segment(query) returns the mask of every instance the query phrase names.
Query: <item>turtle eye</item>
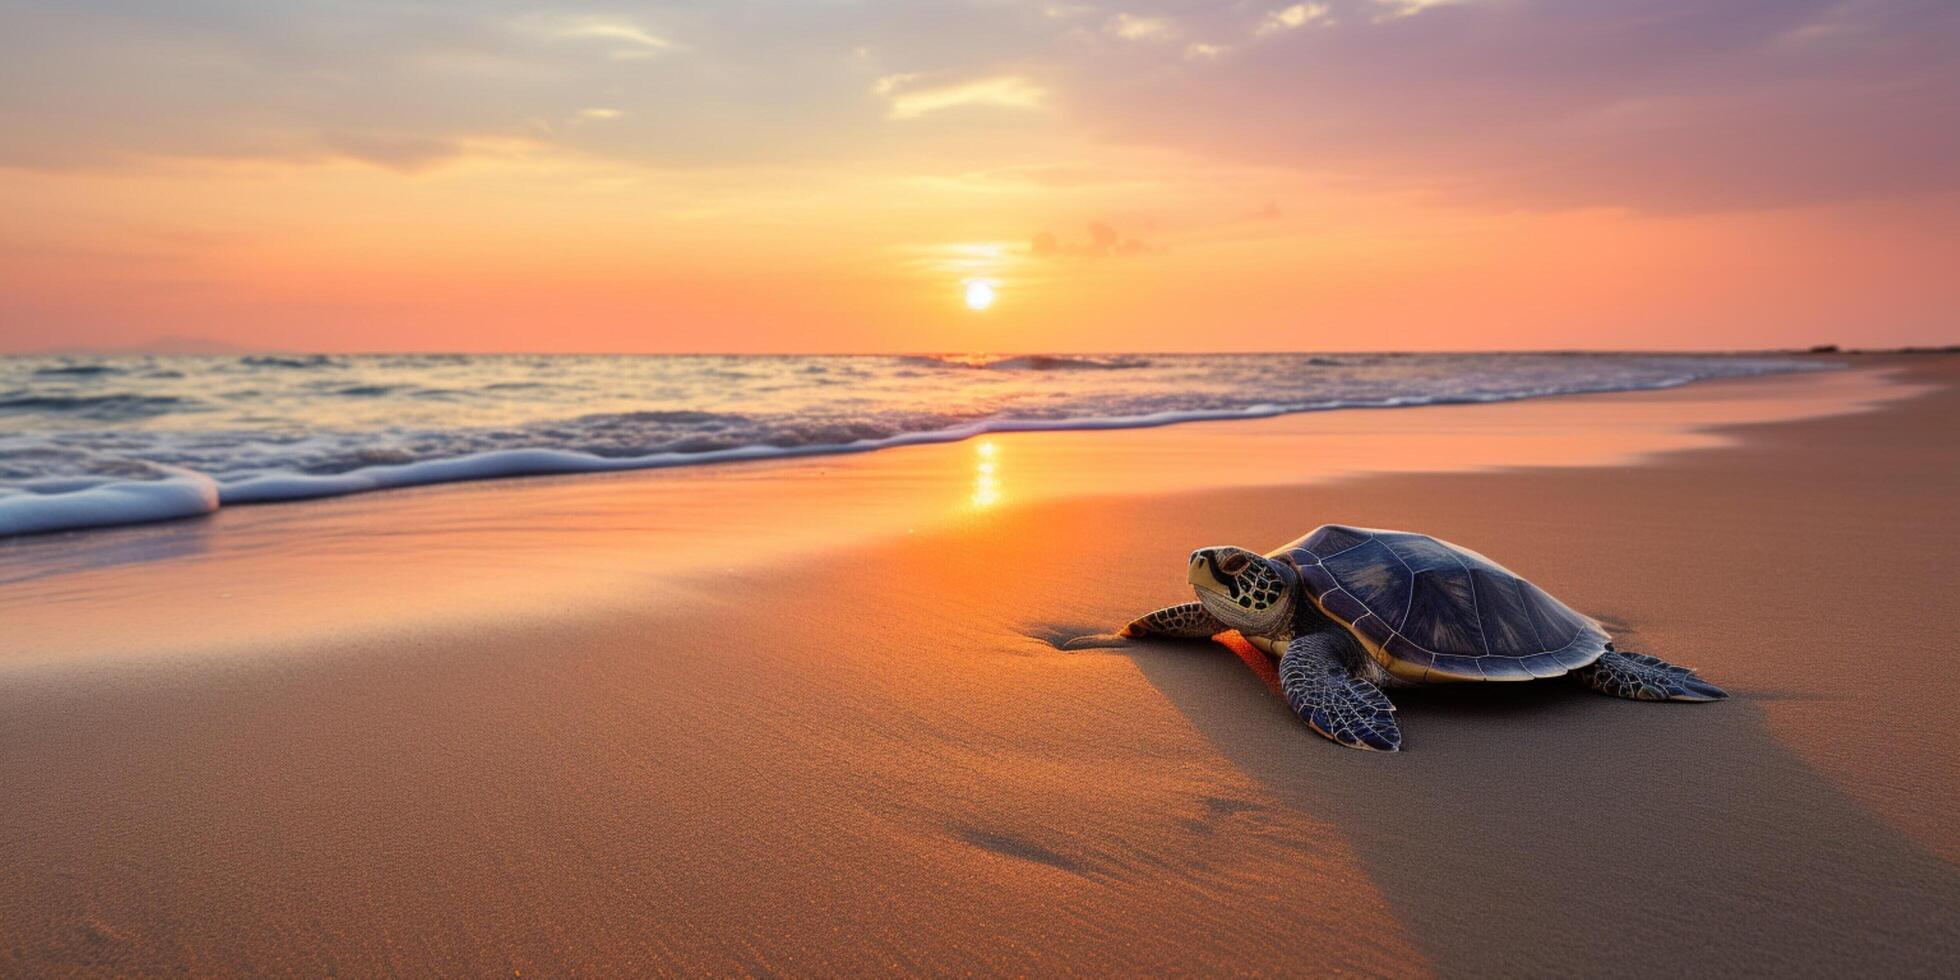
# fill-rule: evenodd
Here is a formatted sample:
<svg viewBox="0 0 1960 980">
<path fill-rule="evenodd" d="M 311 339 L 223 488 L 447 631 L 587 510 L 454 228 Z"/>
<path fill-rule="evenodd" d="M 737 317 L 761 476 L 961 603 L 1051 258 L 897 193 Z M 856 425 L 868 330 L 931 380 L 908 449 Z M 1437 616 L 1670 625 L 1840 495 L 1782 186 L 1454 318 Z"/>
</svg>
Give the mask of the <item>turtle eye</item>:
<svg viewBox="0 0 1960 980">
<path fill-rule="evenodd" d="M 1219 569 L 1224 575 L 1237 576 L 1246 570 L 1250 563 L 1250 559 L 1243 554 L 1233 554 L 1226 557 L 1219 562 Z"/>
</svg>

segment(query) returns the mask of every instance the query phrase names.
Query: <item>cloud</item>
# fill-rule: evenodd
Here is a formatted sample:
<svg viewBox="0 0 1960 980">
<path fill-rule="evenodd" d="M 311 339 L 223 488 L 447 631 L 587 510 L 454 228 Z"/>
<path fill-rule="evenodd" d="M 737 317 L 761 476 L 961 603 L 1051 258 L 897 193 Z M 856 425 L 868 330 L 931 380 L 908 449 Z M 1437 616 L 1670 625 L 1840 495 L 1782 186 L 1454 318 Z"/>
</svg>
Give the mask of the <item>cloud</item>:
<svg viewBox="0 0 1960 980">
<path fill-rule="evenodd" d="M 355 158 L 394 170 L 438 166 L 483 148 L 531 139 L 549 154 L 605 157 L 647 168 L 776 165 L 788 149 L 810 166 L 882 153 L 882 112 L 865 108 L 868 74 L 891 70 L 876 54 L 902 50 L 940 79 L 1008 76 L 1001 59 L 1057 25 L 1035 13 L 1004 23 L 997 8 L 936 10 L 880 0 L 848 6 L 751 0 L 629 8 L 601 0 L 592 14 L 539 13 L 537 1 L 324 0 L 299 5 L 225 0 L 159 4 L 136 0 L 0 0 L 0 120 L 0 167 L 121 169 L 252 161 L 300 165 Z M 634 112 L 601 126 L 552 126 L 587 107 L 627 104 Z M 838 56 L 858 46 L 874 56 L 856 59 Z"/>
<path fill-rule="evenodd" d="M 876 79 L 871 87 L 872 93 L 881 96 L 889 96 L 895 92 L 901 87 L 921 77 L 921 73 L 914 72 L 910 73 L 899 73 L 882 76 Z"/>
<path fill-rule="evenodd" d="M 1176 33 L 1174 22 L 1167 17 L 1134 15 L 1127 13 L 1117 13 L 1106 22 L 1105 31 L 1114 36 L 1131 41 L 1164 41 L 1173 38 Z"/>
<path fill-rule="evenodd" d="M 1391 20 L 1416 15 L 1424 10 L 1451 4 L 1461 0 L 1372 0 L 1378 7 L 1383 8 L 1376 16 L 1377 21 Z"/>
<path fill-rule="evenodd" d="M 1258 35 L 1268 35 L 1293 30 L 1326 18 L 1331 10 L 1326 3 L 1312 2 L 1295 4 L 1269 13 L 1254 31 Z"/>
<path fill-rule="evenodd" d="M 1019 109 L 1039 109 L 1047 102 L 1048 92 L 1022 76 L 1009 75 L 923 89 L 905 89 L 888 85 L 881 93 L 875 84 L 873 90 L 889 99 L 888 119 L 908 120 L 951 109 L 973 106 Z"/>
<path fill-rule="evenodd" d="M 1912 196 L 1960 189 L 1960 2 L 1928 0 L 1333 0 L 1220 3 L 1168 0 L 1103 5 L 979 2 L 730 0 L 659 4 L 602 0 L 541 14 L 537 0 L 332 0 L 280 5 L 256 0 L 0 0 L 7 4 L 0 60 L 0 167 L 132 167 L 167 160 L 364 161 L 393 170 L 420 171 L 491 148 L 523 145 L 651 169 L 776 165 L 788 157 L 810 168 L 953 159 L 971 171 L 1129 153 L 1258 166 L 1355 187 L 1481 207 L 1615 207 L 1657 212 L 1798 206 L 1865 196 Z M 983 128 L 886 125 L 976 106 L 995 110 Z M 1177 41 L 1089 44 L 1133 22 L 1166 21 Z M 599 125 L 550 125 L 613 105 L 632 109 Z"/>
<path fill-rule="evenodd" d="M 1647 212 L 1780 208 L 1872 197 L 1916 196 L 1960 191 L 1960 4 L 1902 0 L 1640 0 L 1520 0 L 1411 5 L 1363 0 L 1283 7 L 1264 23 L 1280 25 L 1228 58 L 1192 59 L 1182 72 L 1146 74 L 1103 66 L 1056 79 L 1073 113 L 1103 121 L 1111 140 L 1174 147 L 1230 161 L 1294 169 L 1350 184 L 1476 207 L 1615 207 Z M 1190 30 L 1216 37 L 1222 21 L 1197 21 Z M 1377 20 L 1382 11 L 1411 14 Z"/>
<path fill-rule="evenodd" d="M 551 37 L 570 40 L 604 40 L 624 43 L 630 49 L 668 50 L 676 46 L 673 42 L 631 21 L 594 16 L 552 17 L 528 20 L 521 22 Z"/>
<path fill-rule="evenodd" d="M 463 155 L 466 148 L 458 142 L 410 135 L 345 132 L 323 134 L 322 142 L 329 155 L 362 161 L 403 173 L 419 173 Z"/>
<path fill-rule="evenodd" d="M 1086 258 L 1139 255 L 1151 252 L 1152 248 L 1138 237 L 1121 235 L 1112 225 L 1102 222 L 1092 222 L 1087 225 L 1087 237 L 1079 240 L 1064 240 L 1052 232 L 1045 230 L 1038 232 L 1031 238 L 1027 252 L 1038 258 L 1077 257 Z"/>
<path fill-rule="evenodd" d="M 605 107 L 589 107 L 578 109 L 576 116 L 581 119 L 604 120 L 617 119 L 625 114 L 620 109 Z"/>
</svg>

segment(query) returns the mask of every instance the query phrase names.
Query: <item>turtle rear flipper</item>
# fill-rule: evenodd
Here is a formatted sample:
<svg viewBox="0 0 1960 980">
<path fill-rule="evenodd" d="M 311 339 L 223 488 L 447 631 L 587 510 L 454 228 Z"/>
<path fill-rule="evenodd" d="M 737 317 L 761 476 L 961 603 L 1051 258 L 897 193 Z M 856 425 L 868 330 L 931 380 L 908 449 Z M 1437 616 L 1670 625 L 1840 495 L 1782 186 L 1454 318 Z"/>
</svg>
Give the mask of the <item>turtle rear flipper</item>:
<svg viewBox="0 0 1960 980">
<path fill-rule="evenodd" d="M 1692 669 L 1675 665 L 1648 655 L 1608 650 L 1593 663 L 1572 672 L 1580 681 L 1600 693 L 1633 700 L 1706 702 L 1726 699 L 1726 692 L 1697 676 Z"/>
<path fill-rule="evenodd" d="M 1293 638 L 1279 664 L 1280 681 L 1287 700 L 1298 716 L 1317 732 L 1334 741 L 1353 748 L 1392 752 L 1399 751 L 1402 736 L 1394 716 L 1395 707 L 1375 684 L 1354 675 L 1349 659 L 1341 655 L 1343 646 L 1354 642 L 1344 634 L 1322 631 Z"/>
</svg>

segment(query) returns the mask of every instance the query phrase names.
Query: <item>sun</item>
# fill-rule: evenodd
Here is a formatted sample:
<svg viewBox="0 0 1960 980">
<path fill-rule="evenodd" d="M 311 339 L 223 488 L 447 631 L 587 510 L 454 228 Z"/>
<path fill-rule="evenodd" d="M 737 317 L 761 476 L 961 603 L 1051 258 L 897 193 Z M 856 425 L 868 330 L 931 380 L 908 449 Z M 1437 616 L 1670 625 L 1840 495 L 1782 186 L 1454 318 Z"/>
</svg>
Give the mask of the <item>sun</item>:
<svg viewBox="0 0 1960 980">
<path fill-rule="evenodd" d="M 984 280 L 969 280 L 965 285 L 965 303 L 968 308 L 975 311 L 984 311 L 993 305 L 996 297 L 995 287 L 991 282 Z"/>
</svg>

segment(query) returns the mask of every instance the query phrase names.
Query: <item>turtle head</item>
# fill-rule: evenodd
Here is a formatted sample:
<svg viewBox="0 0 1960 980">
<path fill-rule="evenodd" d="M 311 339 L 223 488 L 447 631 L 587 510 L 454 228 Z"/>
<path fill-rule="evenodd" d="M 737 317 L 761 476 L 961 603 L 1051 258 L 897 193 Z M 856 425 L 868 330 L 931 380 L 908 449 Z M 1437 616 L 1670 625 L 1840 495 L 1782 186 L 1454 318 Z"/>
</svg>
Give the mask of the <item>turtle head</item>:
<svg viewBox="0 0 1960 980">
<path fill-rule="evenodd" d="M 1248 635 L 1266 635 L 1284 624 L 1292 612 L 1295 578 L 1282 564 L 1257 554 L 1237 547 L 1220 546 L 1199 549 L 1191 554 L 1188 578 L 1204 608 L 1223 623 Z"/>
</svg>

